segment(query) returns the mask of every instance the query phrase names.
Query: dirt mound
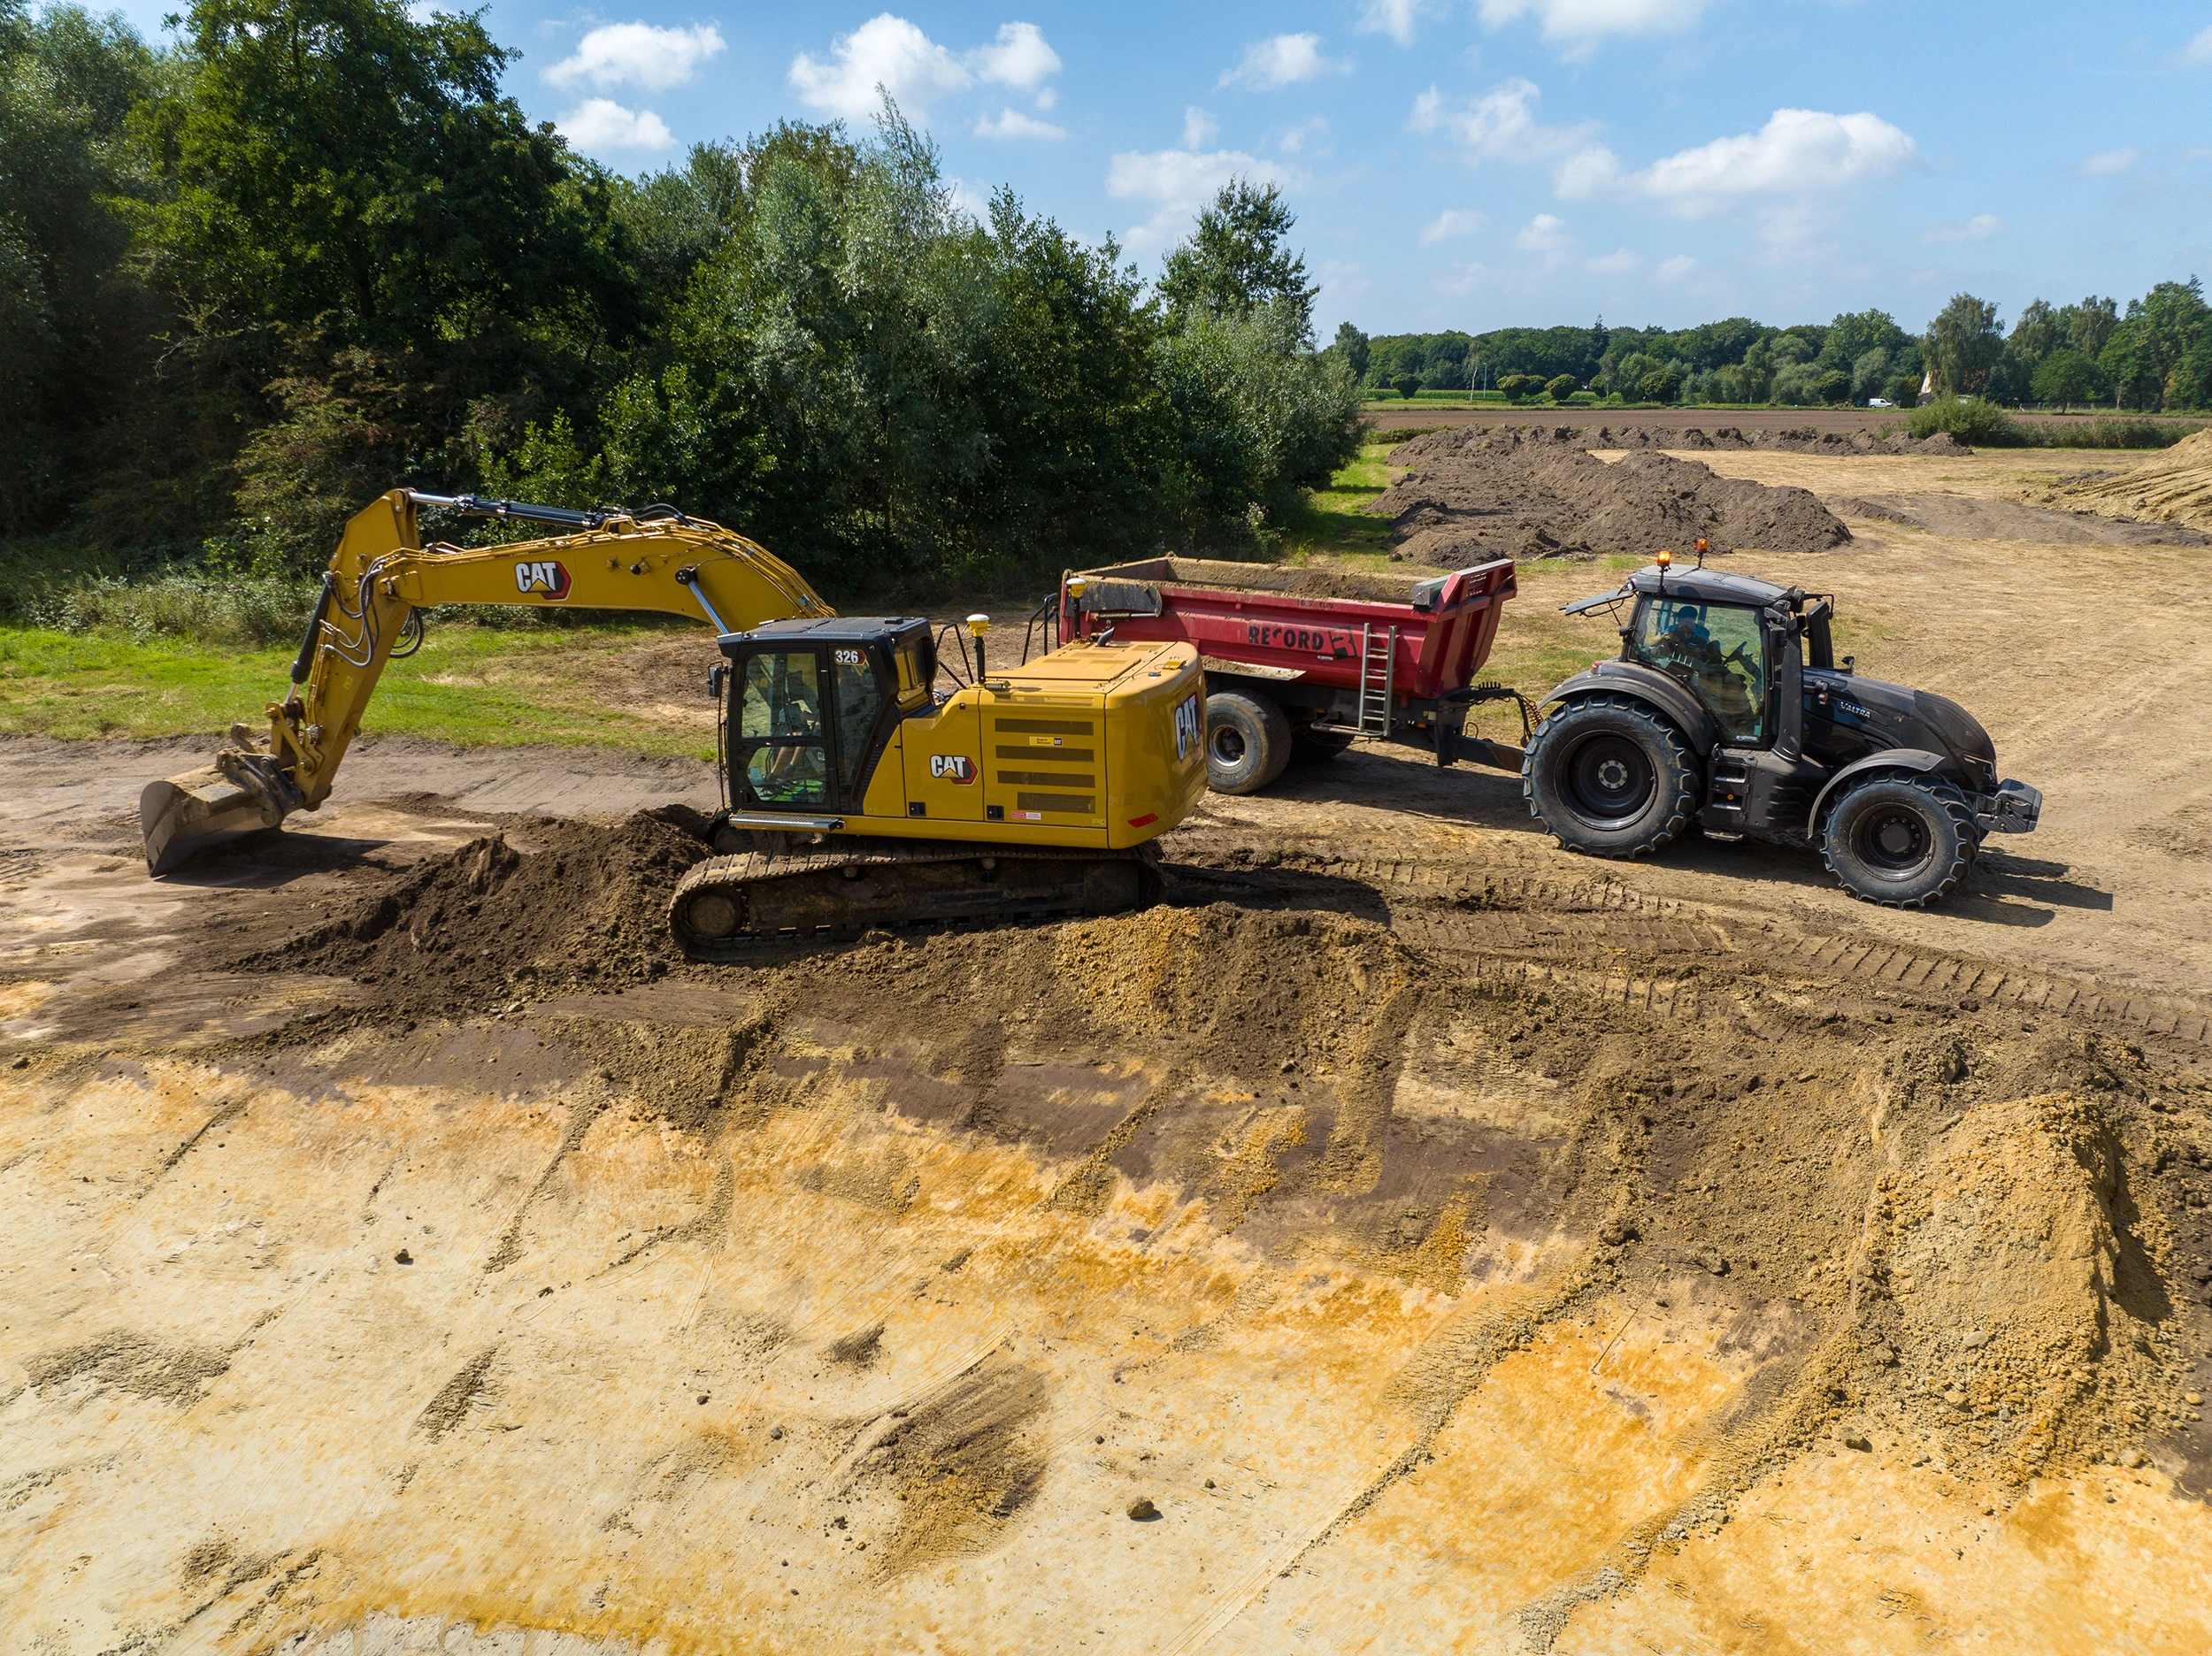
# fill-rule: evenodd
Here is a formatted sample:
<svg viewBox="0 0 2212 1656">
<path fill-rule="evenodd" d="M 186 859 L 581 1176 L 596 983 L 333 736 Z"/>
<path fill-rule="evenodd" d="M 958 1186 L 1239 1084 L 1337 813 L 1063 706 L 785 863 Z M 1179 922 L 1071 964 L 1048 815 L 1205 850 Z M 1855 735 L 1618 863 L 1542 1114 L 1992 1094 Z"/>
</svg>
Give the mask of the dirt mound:
<svg viewBox="0 0 2212 1656">
<path fill-rule="evenodd" d="M 234 970 L 286 969 L 349 978 L 371 990 L 376 1004 L 411 1011 L 450 1013 L 474 1008 L 525 989 L 534 996 L 583 986 L 612 987 L 662 976 L 682 960 L 666 930 L 666 903 L 685 870 L 711 853 L 698 834 L 697 813 L 673 806 L 630 816 L 611 829 L 573 822 L 531 828 L 526 851 L 499 835 L 476 840 L 403 872 L 342 915 L 274 948 L 234 962 Z"/>
<path fill-rule="evenodd" d="M 1886 494 L 1835 499 L 1830 502 L 1843 514 L 1898 524 L 1956 538 L 2062 544 L 2212 546 L 2212 534 L 2185 526 L 2133 523 L 2085 511 L 2055 510 L 2011 502 L 1946 494 L 1903 495 Z"/>
<path fill-rule="evenodd" d="M 1811 427 L 1745 430 L 1732 426 L 1711 428 L 1625 426 L 1616 427 L 1579 428 L 1575 439 L 1586 448 L 1600 450 L 1694 450 L 1754 449 L 1843 456 L 1864 455 L 1910 455 L 1955 456 L 1973 452 L 1946 432 L 1922 440 L 1902 433 L 1823 431 Z"/>
<path fill-rule="evenodd" d="M 1743 548 L 1792 552 L 1824 551 L 1852 542 L 1849 528 L 1807 490 L 1718 477 L 1707 466 L 1663 453 L 1640 453 L 1609 464 L 1589 453 L 1588 433 L 1563 427 L 1549 430 L 1438 431 L 1394 449 L 1392 461 L 1412 470 L 1365 509 L 1394 519 L 1394 537 L 1407 556 L 1433 565 L 1451 568 L 1485 557 L 1532 558 L 1684 550 L 1703 535 L 1716 554 Z"/>
<path fill-rule="evenodd" d="M 2076 511 L 2141 521 L 2182 524 L 2212 531 L 2212 428 L 2196 433 L 2130 471 L 2113 476 L 2067 485 L 2031 496 L 2043 502 Z"/>
</svg>

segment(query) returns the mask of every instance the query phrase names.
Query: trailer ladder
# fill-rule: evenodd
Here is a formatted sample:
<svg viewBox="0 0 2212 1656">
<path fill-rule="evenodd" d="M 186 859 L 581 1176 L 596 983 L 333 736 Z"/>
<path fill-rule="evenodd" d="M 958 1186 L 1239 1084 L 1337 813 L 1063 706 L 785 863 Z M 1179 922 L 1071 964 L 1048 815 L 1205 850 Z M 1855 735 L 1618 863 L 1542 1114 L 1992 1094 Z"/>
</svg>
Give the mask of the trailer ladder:
<svg viewBox="0 0 2212 1656">
<path fill-rule="evenodd" d="M 1390 734 L 1394 704 L 1394 665 L 1399 631 L 1395 625 L 1379 630 L 1372 623 L 1363 624 L 1357 725 L 1360 735 L 1386 738 Z M 1374 646 L 1379 641 L 1385 646 L 1379 656 Z"/>
</svg>

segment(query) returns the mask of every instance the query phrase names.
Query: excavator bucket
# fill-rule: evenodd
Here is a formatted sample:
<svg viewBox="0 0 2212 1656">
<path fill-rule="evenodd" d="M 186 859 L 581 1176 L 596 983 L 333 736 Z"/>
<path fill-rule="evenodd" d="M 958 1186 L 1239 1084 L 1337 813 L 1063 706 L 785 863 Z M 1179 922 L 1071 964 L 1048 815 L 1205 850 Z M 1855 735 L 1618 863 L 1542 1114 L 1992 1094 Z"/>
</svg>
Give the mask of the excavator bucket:
<svg viewBox="0 0 2212 1656">
<path fill-rule="evenodd" d="M 148 784 L 140 795 L 140 811 L 143 845 L 150 876 L 168 873 L 204 849 L 281 824 L 287 811 L 267 783 L 247 766 L 219 763 Z"/>
</svg>

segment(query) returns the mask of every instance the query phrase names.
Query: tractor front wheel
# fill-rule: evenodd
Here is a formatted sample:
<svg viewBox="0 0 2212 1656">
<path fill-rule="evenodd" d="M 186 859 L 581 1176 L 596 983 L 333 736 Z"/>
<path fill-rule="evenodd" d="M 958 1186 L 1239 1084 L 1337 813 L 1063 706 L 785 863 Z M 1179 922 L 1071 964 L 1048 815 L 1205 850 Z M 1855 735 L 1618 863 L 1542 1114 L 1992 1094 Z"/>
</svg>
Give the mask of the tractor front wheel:
<svg viewBox="0 0 2212 1656">
<path fill-rule="evenodd" d="M 1878 776 L 1850 788 L 1828 813 L 1820 840 L 1825 864 L 1845 888 L 1860 900 L 1892 908 L 1923 908 L 1948 897 L 1964 879 L 1978 850 L 1979 838 L 1970 804 L 1955 786 L 1929 776 Z"/>
<path fill-rule="evenodd" d="M 1611 857 L 1632 857 L 1662 847 L 1687 829 L 1697 808 L 1700 778 L 1694 757 L 1678 731 L 1655 710 L 1632 697 L 1597 695 L 1571 702 L 1544 720 L 1530 738 L 1523 774 L 1523 791 L 1532 813 L 1565 848 Z"/>
</svg>

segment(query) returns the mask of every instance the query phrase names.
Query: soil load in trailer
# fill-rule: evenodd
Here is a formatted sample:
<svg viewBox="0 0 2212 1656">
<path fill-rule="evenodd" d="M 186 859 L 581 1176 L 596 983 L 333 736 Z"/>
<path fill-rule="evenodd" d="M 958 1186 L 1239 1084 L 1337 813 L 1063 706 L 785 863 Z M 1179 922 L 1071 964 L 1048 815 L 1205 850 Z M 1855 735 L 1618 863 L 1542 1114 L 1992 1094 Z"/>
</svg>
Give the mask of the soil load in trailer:
<svg viewBox="0 0 2212 1656">
<path fill-rule="evenodd" d="M 1427 578 L 1163 556 L 1068 575 L 1062 583 L 1057 617 L 1062 637 L 1112 635 L 1118 642 L 1188 641 L 1199 650 L 1207 686 L 1209 783 L 1217 792 L 1248 794 L 1273 782 L 1293 761 L 1326 761 L 1362 735 L 1431 749 L 1442 765 L 1463 759 L 1518 771 L 1521 750 L 1465 734 L 1467 713 L 1477 702 L 1520 699 L 1509 688 L 1474 684 L 1494 646 L 1504 603 L 1517 592 L 1513 564 L 1503 559 Z"/>
</svg>

